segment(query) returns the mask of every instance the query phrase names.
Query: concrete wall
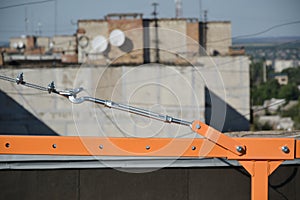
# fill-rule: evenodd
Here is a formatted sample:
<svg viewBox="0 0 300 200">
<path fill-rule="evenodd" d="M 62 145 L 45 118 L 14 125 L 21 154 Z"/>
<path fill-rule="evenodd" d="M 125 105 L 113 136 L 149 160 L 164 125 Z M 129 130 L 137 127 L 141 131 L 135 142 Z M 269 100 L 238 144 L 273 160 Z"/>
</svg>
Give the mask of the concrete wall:
<svg viewBox="0 0 300 200">
<path fill-rule="evenodd" d="M 175 168 L 163 169 L 149 173 L 126 173 L 117 171 L 113 169 L 80 169 L 58 170 L 10 170 L 0 171 L 0 190 L 1 188 L 0 198 L 9 200 L 20 199 L 29 200 L 42 199 L 46 200 L 59 199 L 63 200 L 76 199 L 84 200 L 93 199 L 98 199 L 133 200 L 137 199 L 150 200 L 194 200 L 203 199 L 218 200 L 222 199 L 239 200 L 247 200 L 251 199 L 251 188 L 250 177 L 243 169 L 236 167 L 228 167 L 226 168 Z M 295 165 L 282 166 L 273 173 L 269 179 L 269 199 L 273 200 L 292 199 L 299 199 L 300 175 L 299 171 L 300 167 Z"/>
<path fill-rule="evenodd" d="M 195 59 L 200 56 L 199 37 L 200 37 L 199 30 L 199 25 L 197 21 L 192 21 L 185 19 L 159 19 L 157 23 L 158 23 L 157 32 L 158 38 L 156 38 L 155 20 L 149 20 L 149 23 L 144 27 L 145 31 L 149 31 L 149 38 L 147 39 L 149 44 L 144 46 L 146 48 L 150 48 L 150 62 L 156 62 L 156 42 L 158 42 L 158 46 L 159 62 L 164 63 L 168 63 L 184 65 L 188 65 L 191 63 L 195 64 Z"/>
<path fill-rule="evenodd" d="M 157 39 L 158 40 L 159 56 L 159 62 L 166 63 L 180 63 L 180 57 L 178 57 L 178 54 L 182 54 L 183 52 L 187 52 L 186 37 L 187 27 L 187 23 L 185 19 L 180 20 L 176 19 L 159 19 L 158 22 L 158 38 L 156 38 L 155 22 L 152 19 L 149 25 L 150 29 L 149 28 L 150 35 L 149 39 L 150 43 L 150 48 L 152 49 L 151 53 L 151 62 L 156 62 L 156 54 L 155 52 Z"/>
<path fill-rule="evenodd" d="M 55 36 L 52 38 L 53 46 L 53 52 L 56 53 L 63 53 L 67 55 L 75 55 L 76 53 L 77 47 L 77 43 L 76 36 Z"/>
<path fill-rule="evenodd" d="M 229 51 L 229 47 L 232 46 L 232 41 L 231 36 L 232 38 L 231 29 L 231 23 L 229 22 L 207 22 L 206 25 L 207 26 L 206 33 L 206 50 L 208 53 L 208 55 L 213 55 L 215 50 L 216 51 L 218 52 L 222 55 L 228 55 Z"/>
<path fill-rule="evenodd" d="M 23 72 L 25 81 L 47 86 L 53 79 L 58 89 L 81 87 L 85 88 L 81 95 L 94 96 L 103 99 L 110 99 L 117 102 L 136 106 L 190 121 L 197 119 L 205 121 L 205 87 L 209 88 L 212 93 L 226 103 L 216 109 L 216 105 L 212 104 L 212 114 L 210 122 L 216 128 L 221 130 L 225 120 L 226 106 L 230 105 L 234 110 L 247 120 L 249 119 L 250 106 L 249 99 L 249 59 L 245 57 L 217 57 L 213 60 L 206 56 L 198 60 L 199 65 L 195 67 L 189 66 L 180 67 L 168 66 L 146 65 L 135 67 L 125 66 L 104 68 L 106 67 L 82 66 L 78 68 L 70 67 L 66 68 L 12 69 L 1 69 L 0 73 L 12 77 L 16 77 L 18 73 Z M 191 131 L 188 127 L 166 124 L 126 113 L 101 107 L 96 107 L 91 103 L 73 105 L 66 99 L 57 95 L 38 91 L 7 82 L 1 81 L 0 89 L 18 103 L 53 130 L 60 135 L 85 135 L 129 137 L 134 136 L 172 137 L 177 136 L 182 136 Z M 13 119 L 15 114 L 12 109 L 9 119 L 17 124 L 18 120 Z M 241 130 L 248 129 L 243 126 Z M 219 67 L 214 67 L 216 62 Z M 236 119 L 230 122 L 235 123 Z"/>
<path fill-rule="evenodd" d="M 45 50 L 45 52 L 48 52 L 50 48 L 49 49 L 50 42 L 50 38 L 48 37 L 37 37 L 37 46 L 39 47 L 43 47 Z"/>
<path fill-rule="evenodd" d="M 199 29 L 199 25 L 198 21 L 191 21 L 187 23 L 186 35 L 190 38 L 187 42 L 187 50 L 188 54 L 192 54 L 189 56 L 197 56 L 200 51 L 199 46 L 200 38 Z M 192 41 L 196 41 L 197 45 Z"/>
</svg>

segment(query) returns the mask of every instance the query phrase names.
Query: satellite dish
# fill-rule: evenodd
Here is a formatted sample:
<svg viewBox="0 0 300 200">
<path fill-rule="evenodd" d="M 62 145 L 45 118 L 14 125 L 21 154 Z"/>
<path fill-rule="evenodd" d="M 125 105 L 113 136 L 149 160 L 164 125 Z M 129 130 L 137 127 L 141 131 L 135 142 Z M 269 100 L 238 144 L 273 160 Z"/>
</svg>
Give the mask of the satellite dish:
<svg viewBox="0 0 300 200">
<path fill-rule="evenodd" d="M 78 40 L 79 46 L 83 49 L 87 47 L 89 43 L 89 38 L 88 37 L 83 35 L 84 36 L 80 36 Z"/>
<path fill-rule="evenodd" d="M 109 38 L 111 45 L 119 47 L 123 45 L 125 41 L 125 36 L 124 32 L 118 29 L 114 29 L 116 30 L 113 30 L 110 34 Z"/>
<path fill-rule="evenodd" d="M 103 52 L 107 49 L 108 43 L 105 37 L 100 35 L 98 36 L 97 36 L 93 39 L 92 44 L 92 49 L 96 52 L 102 53 Z"/>
<path fill-rule="evenodd" d="M 18 48 L 18 44 L 16 43 L 17 42 L 13 43 L 13 48 L 17 49 Z"/>
<path fill-rule="evenodd" d="M 54 47 L 54 42 L 52 40 L 49 44 L 50 49 Z"/>
<path fill-rule="evenodd" d="M 17 48 L 21 49 L 24 48 L 24 43 L 21 41 L 19 41 L 17 45 Z"/>
</svg>

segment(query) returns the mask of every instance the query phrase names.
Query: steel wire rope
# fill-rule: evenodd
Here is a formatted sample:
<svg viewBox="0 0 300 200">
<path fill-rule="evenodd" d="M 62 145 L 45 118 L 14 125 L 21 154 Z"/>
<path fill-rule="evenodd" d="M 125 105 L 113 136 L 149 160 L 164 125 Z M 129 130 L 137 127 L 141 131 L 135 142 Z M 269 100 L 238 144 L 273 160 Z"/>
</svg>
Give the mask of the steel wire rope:
<svg viewBox="0 0 300 200">
<path fill-rule="evenodd" d="M 225 39 L 218 40 L 207 42 L 208 43 L 214 43 L 230 40 L 232 39 L 247 38 L 260 35 L 270 31 L 274 29 L 279 28 L 285 26 L 296 24 L 300 24 L 300 20 L 296 20 L 298 21 L 293 21 L 280 24 L 277 24 L 270 27 L 261 31 L 254 33 L 250 34 L 240 35 L 228 38 L 223 38 Z"/>
<path fill-rule="evenodd" d="M 22 6 L 31 5 L 37 4 L 41 4 L 49 2 L 53 2 L 56 0 L 45 0 L 41 1 L 27 2 L 25 3 L 17 4 L 5 6 L 0 7 L 0 10 L 3 9 L 13 8 Z"/>
</svg>

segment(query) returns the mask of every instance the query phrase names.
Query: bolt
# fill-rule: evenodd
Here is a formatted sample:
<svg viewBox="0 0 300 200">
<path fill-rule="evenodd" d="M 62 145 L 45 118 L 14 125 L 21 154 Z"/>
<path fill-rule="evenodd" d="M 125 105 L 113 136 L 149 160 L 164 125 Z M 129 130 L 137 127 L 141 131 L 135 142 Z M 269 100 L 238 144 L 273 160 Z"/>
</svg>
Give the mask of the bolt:
<svg viewBox="0 0 300 200">
<path fill-rule="evenodd" d="M 50 95 L 50 93 L 55 91 L 55 85 L 53 80 L 48 86 L 47 90 L 48 88 L 48 92 Z"/>
<path fill-rule="evenodd" d="M 98 148 L 103 149 L 103 145 L 102 144 L 98 146 L 100 147 Z"/>
<path fill-rule="evenodd" d="M 236 147 L 237 152 L 242 153 L 244 151 L 243 147 L 239 146 Z"/>
<path fill-rule="evenodd" d="M 6 143 L 5 146 L 7 148 L 11 147 L 10 146 L 10 143 Z"/>
<path fill-rule="evenodd" d="M 55 144 L 53 144 L 52 147 L 55 148 L 58 146 Z"/>
<path fill-rule="evenodd" d="M 196 129 L 200 129 L 201 128 L 200 124 L 196 124 Z"/>
<path fill-rule="evenodd" d="M 197 149 L 196 148 L 195 146 L 191 146 L 193 147 L 191 148 L 193 151 Z"/>
<path fill-rule="evenodd" d="M 146 147 L 146 150 L 150 150 L 150 146 L 148 144 Z"/>
<path fill-rule="evenodd" d="M 289 146 L 282 146 L 281 150 L 285 153 L 289 153 L 290 151 L 288 147 Z"/>
</svg>

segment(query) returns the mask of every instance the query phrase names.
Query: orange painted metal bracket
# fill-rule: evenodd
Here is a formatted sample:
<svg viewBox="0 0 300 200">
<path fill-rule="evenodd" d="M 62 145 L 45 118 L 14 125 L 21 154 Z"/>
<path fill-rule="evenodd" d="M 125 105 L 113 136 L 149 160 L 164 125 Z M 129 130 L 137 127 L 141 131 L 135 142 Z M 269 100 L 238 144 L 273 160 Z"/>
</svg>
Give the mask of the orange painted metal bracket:
<svg viewBox="0 0 300 200">
<path fill-rule="evenodd" d="M 237 155 L 241 155 L 245 153 L 246 151 L 246 146 L 236 140 L 223 134 L 215 129 L 200 121 L 196 120 L 192 123 L 192 130 L 197 133 L 201 135 L 207 139 L 218 145 L 219 145 L 224 148 Z"/>
</svg>

